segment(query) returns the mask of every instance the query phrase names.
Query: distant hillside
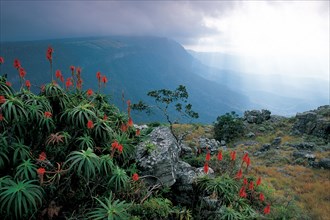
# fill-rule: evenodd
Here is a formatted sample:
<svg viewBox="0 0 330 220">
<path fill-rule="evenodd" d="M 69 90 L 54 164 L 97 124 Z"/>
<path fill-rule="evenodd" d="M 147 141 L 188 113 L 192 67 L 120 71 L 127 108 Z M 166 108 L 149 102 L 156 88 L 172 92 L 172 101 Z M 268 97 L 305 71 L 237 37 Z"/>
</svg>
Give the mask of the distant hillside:
<svg viewBox="0 0 330 220">
<path fill-rule="evenodd" d="M 100 71 L 108 77 L 110 82 L 105 89 L 105 93 L 111 95 L 118 106 L 124 106 L 121 102 L 122 91 L 124 91 L 125 97 L 135 102 L 141 99 L 147 100 L 146 93 L 151 90 L 164 88 L 173 89 L 182 84 L 186 86 L 190 96 L 189 99 L 196 111 L 200 113 L 200 122 L 214 122 L 217 116 L 230 111 L 241 113 L 246 109 L 260 106 L 252 105 L 247 96 L 233 90 L 226 85 L 210 81 L 201 76 L 205 72 L 211 72 L 210 68 L 202 64 L 194 58 L 179 44 L 166 38 L 148 37 L 108 37 L 102 38 L 69 39 L 25 42 L 12 42 L 2 43 L 0 54 L 6 59 L 1 71 L 8 74 L 8 78 L 16 87 L 19 81 L 18 75 L 12 64 L 14 59 L 18 58 L 27 72 L 26 78 L 31 80 L 32 84 L 40 85 L 50 81 L 49 70 L 49 64 L 45 56 L 46 49 L 50 44 L 54 49 L 54 70 L 60 69 L 66 78 L 70 76 L 69 65 L 81 66 L 84 83 L 84 88 L 97 89 L 96 71 Z M 142 122 L 161 119 L 158 114 L 148 118 L 138 114 L 135 119 Z"/>
<path fill-rule="evenodd" d="M 212 52 L 199 52 L 188 50 L 189 53 L 205 65 L 212 67 L 209 72 L 203 72 L 202 77 L 220 83 L 225 83 L 231 89 L 246 95 L 252 103 L 257 103 L 263 107 L 270 110 L 274 113 L 282 115 L 293 115 L 298 112 L 306 111 L 317 107 L 321 105 L 329 104 L 330 100 L 329 85 L 329 81 L 322 80 L 310 77 L 310 78 L 297 77 L 287 76 L 284 77 L 279 74 L 259 73 L 251 73 L 251 70 L 245 68 L 242 73 L 242 66 L 239 64 L 246 61 L 241 57 L 224 53 Z M 313 73 L 311 69 L 311 77 Z"/>
</svg>

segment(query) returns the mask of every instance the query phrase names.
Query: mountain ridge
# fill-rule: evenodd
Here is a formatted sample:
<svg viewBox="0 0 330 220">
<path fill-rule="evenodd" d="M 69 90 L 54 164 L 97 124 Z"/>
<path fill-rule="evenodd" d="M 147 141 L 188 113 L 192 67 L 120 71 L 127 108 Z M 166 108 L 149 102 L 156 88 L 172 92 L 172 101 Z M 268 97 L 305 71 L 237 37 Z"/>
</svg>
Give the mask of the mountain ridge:
<svg viewBox="0 0 330 220">
<path fill-rule="evenodd" d="M 198 121 L 210 123 L 214 121 L 217 116 L 229 111 L 243 112 L 244 108 L 251 107 L 247 97 L 224 86 L 203 78 L 194 72 L 194 58 L 179 44 L 167 38 L 147 37 L 102 37 L 98 38 L 87 38 L 47 41 L 17 42 L 3 43 L 1 47 L 1 55 L 9 62 L 2 66 L 3 73 L 8 73 L 8 80 L 17 85 L 19 81 L 18 75 L 10 63 L 17 57 L 27 72 L 27 78 L 33 83 L 40 85 L 49 81 L 49 64 L 45 57 L 45 50 L 50 44 L 54 49 L 54 70 L 60 69 L 66 77 L 70 76 L 69 66 L 74 65 L 82 67 L 82 77 L 84 81 L 84 88 L 97 89 L 97 81 L 95 77 L 96 72 L 100 71 L 110 79 L 110 85 L 103 89 L 106 94 L 111 94 L 114 102 L 120 106 L 122 93 L 124 91 L 126 99 L 130 99 L 135 102 L 141 99 L 148 100 L 146 93 L 151 90 L 164 88 L 173 89 L 182 84 L 186 86 L 189 94 L 189 99 L 196 111 L 200 113 L 201 117 Z M 143 121 L 143 117 L 136 116 L 138 121 Z M 201 69 L 208 67 L 201 65 Z M 152 119 L 159 119 L 159 115 Z"/>
</svg>

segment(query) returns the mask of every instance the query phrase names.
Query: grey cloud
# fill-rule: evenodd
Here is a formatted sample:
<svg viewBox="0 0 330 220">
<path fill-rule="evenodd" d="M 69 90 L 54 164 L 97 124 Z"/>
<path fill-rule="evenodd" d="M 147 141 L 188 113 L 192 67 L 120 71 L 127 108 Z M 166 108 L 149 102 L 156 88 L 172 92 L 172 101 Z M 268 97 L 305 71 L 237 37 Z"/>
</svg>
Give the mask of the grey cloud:
<svg viewBox="0 0 330 220">
<path fill-rule="evenodd" d="M 190 42 L 199 37 L 217 33 L 203 25 L 203 18 L 205 15 L 212 16 L 219 16 L 234 7 L 234 3 L 223 1 L 204 1 L 200 2 L 194 1 L 125 1 L 121 2 L 117 1 L 1 1 L 1 41 L 20 40 L 26 40 L 85 36 L 122 35 L 149 35 L 164 36 L 176 39 L 182 43 Z"/>
</svg>

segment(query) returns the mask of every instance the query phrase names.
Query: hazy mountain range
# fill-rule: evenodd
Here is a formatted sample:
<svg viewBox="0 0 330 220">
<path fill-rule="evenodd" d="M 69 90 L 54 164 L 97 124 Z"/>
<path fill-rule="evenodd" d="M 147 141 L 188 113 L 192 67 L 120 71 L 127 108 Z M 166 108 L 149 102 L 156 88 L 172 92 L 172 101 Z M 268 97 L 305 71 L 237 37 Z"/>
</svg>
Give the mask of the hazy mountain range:
<svg viewBox="0 0 330 220">
<path fill-rule="evenodd" d="M 103 92 L 112 96 L 112 100 L 120 107 L 124 106 L 121 98 L 124 91 L 125 98 L 135 102 L 141 99 L 150 102 L 145 93 L 151 90 L 164 88 L 174 89 L 180 84 L 186 85 L 189 95 L 189 99 L 195 110 L 201 115 L 198 121 L 209 123 L 215 121 L 217 116 L 230 111 L 235 111 L 241 114 L 248 109 L 257 109 L 266 108 L 277 114 L 290 115 L 325 104 L 329 104 L 329 96 L 323 94 L 314 94 L 311 88 L 315 86 L 328 88 L 318 81 L 308 81 L 309 85 L 302 86 L 286 85 L 274 76 L 267 78 L 258 76 L 257 81 L 255 75 L 240 72 L 235 69 L 235 57 L 223 55 L 217 66 L 207 62 L 207 56 L 215 56 L 211 54 L 187 51 L 179 44 L 172 40 L 166 38 L 150 37 L 132 37 L 112 36 L 114 37 L 90 38 L 80 38 L 42 41 L 16 42 L 1 42 L 0 55 L 5 58 L 5 62 L 1 67 L 1 74 L 7 73 L 9 79 L 17 88 L 19 80 L 18 74 L 13 65 L 13 59 L 18 58 L 27 72 L 26 78 L 30 80 L 32 84 L 39 85 L 50 81 L 49 64 L 45 56 L 47 48 L 50 44 L 54 49 L 54 70 L 60 69 L 66 77 L 70 76 L 70 65 L 78 66 L 82 68 L 83 85 L 85 89 L 91 88 L 97 90 L 96 72 L 100 71 L 108 77 L 109 82 Z M 135 117 L 136 121 L 143 122 L 162 119 L 160 115 L 154 115 L 148 118 L 138 113 Z M 282 86 L 281 91 L 288 91 L 278 95 L 272 89 L 261 86 L 270 82 L 276 87 Z M 302 88 L 306 88 L 309 95 L 304 99 L 294 94 L 304 92 Z"/>
</svg>

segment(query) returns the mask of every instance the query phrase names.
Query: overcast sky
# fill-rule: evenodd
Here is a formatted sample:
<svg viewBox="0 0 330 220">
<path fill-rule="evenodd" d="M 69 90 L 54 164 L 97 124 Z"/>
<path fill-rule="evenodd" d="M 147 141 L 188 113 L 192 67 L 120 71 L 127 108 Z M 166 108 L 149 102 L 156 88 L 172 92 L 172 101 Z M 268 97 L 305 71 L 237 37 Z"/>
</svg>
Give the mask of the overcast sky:
<svg viewBox="0 0 330 220">
<path fill-rule="evenodd" d="M 266 72 L 287 74 L 318 77 L 329 81 L 329 1 L 212 1 L 72 1 L 31 1 L 27 0 L 17 1 L 1 0 L 0 16 L 0 41 L 32 40 L 92 36 L 121 35 L 146 35 L 161 36 L 171 38 L 182 44 L 186 48 L 201 51 L 215 51 L 233 54 L 243 57 L 241 64 L 242 69 L 249 69 L 249 72 Z"/>
</svg>

